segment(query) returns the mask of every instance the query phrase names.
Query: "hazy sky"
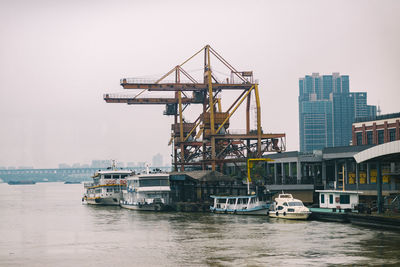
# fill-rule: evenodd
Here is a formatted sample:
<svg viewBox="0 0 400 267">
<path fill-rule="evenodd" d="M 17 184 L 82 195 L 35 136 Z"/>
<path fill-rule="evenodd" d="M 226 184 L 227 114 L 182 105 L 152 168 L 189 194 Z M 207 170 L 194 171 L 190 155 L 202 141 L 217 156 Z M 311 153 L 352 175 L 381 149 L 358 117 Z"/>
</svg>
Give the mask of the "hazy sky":
<svg viewBox="0 0 400 267">
<path fill-rule="evenodd" d="M 164 157 L 164 162 L 170 161 L 171 148 L 168 144 L 172 117 L 162 116 L 163 106 L 130 106 L 123 104 L 108 104 L 103 101 L 103 93 L 127 92 L 118 84 L 121 77 L 159 77 L 207 44 L 209 44 L 239 70 L 253 70 L 260 84 L 263 132 L 286 132 L 288 150 L 299 149 L 298 124 L 298 78 L 313 72 L 324 74 L 338 73 L 350 75 L 350 91 L 367 91 L 369 104 L 380 105 L 383 113 L 399 112 L 400 86 L 400 1 L 231 1 L 102 1 L 94 0 L 66 1 L 43 0 L 36 1 L 0 0 L 0 117 L 2 122 L 0 132 L 0 166 L 33 166 L 37 168 L 57 167 L 58 163 L 89 163 L 94 159 L 115 159 L 119 161 L 151 161 L 152 156 L 160 152 Z"/>
</svg>

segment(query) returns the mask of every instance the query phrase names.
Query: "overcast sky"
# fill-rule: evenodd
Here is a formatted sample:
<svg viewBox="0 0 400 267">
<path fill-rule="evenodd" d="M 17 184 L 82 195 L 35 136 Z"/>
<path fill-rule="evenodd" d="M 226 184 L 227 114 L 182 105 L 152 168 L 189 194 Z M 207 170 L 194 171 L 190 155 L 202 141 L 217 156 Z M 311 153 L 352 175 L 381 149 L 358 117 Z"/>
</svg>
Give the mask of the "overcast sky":
<svg viewBox="0 0 400 267">
<path fill-rule="evenodd" d="M 367 91 L 369 104 L 380 105 L 383 113 L 399 112 L 400 88 L 400 1 L 215 1 L 158 1 L 40 0 L 36 1 L 0 0 L 0 116 L 1 120 L 0 139 L 0 166 L 33 166 L 37 168 L 55 168 L 60 163 L 89 163 L 94 159 L 114 159 L 124 162 L 151 161 L 153 154 L 162 153 L 165 162 L 170 162 L 171 149 L 168 145 L 172 117 L 162 116 L 163 106 L 130 106 L 123 104 L 108 104 L 103 101 L 103 93 L 127 92 L 118 84 L 121 77 L 142 77 L 157 78 L 193 54 L 208 43 L 239 70 L 253 70 L 260 84 L 263 132 L 287 133 L 287 150 L 299 150 L 298 123 L 298 78 L 313 72 L 324 74 L 338 73 L 350 75 L 350 91 Z"/>
</svg>

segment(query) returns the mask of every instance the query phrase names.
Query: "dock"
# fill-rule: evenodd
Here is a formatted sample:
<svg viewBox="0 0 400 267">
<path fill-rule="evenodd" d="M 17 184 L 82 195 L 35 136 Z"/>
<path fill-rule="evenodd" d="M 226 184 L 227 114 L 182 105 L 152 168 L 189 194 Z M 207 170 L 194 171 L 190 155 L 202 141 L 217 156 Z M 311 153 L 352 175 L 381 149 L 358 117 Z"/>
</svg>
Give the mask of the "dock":
<svg viewBox="0 0 400 267">
<path fill-rule="evenodd" d="M 382 229 L 400 231 L 400 214 L 378 214 L 374 213 L 370 214 L 364 214 L 353 212 L 346 210 L 338 210 L 315 208 L 311 208 L 312 212 L 310 219 L 313 220 L 334 222 L 349 223 L 356 225 Z"/>
</svg>

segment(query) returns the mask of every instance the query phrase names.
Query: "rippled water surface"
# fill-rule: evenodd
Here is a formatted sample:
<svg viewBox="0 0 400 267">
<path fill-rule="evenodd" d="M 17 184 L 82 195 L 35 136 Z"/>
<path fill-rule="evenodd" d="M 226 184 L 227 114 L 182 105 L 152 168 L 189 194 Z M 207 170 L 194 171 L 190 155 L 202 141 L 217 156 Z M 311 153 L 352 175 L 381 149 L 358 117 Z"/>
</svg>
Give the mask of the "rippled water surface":
<svg viewBox="0 0 400 267">
<path fill-rule="evenodd" d="M 252 266 L 282 266 L 305 265 L 312 266 L 341 265 L 400 265 L 400 233 L 396 232 L 375 230 L 344 224 L 313 221 L 290 221 L 260 217 L 209 214 L 199 213 L 162 213 L 140 212 L 113 207 L 100 207 L 81 204 L 83 185 L 55 183 L 40 183 L 35 185 L 16 185 L 0 184 L 0 266 L 7 266 L 197 266 L 202 265 L 235 266 L 243 265 Z"/>
</svg>

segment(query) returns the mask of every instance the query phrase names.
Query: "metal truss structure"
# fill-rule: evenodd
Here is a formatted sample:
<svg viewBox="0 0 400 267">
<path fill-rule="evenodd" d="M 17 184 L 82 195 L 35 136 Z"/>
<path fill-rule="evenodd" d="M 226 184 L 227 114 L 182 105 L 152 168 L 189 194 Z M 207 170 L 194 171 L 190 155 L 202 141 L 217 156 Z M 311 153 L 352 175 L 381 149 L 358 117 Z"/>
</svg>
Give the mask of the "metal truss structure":
<svg viewBox="0 0 400 267">
<path fill-rule="evenodd" d="M 206 45 L 192 56 L 157 80 L 150 81 L 128 78 L 121 79 L 121 86 L 125 89 L 142 90 L 134 96 L 124 96 L 116 94 L 104 94 L 104 100 L 108 103 L 125 103 L 130 105 L 145 104 L 158 104 L 167 105 L 163 115 L 174 116 L 174 122 L 171 127 L 171 138 L 169 144 L 173 146 L 173 165 L 175 169 L 182 171 L 186 168 L 199 169 L 223 170 L 225 163 L 246 162 L 247 158 L 262 158 L 264 153 L 273 151 L 278 152 L 285 151 L 286 142 L 284 133 L 264 133 L 261 126 L 261 108 L 258 83 L 253 81 L 253 71 L 238 71 L 210 46 Z M 182 68 L 188 62 L 201 53 L 204 52 L 204 70 L 203 81 L 198 81 Z M 243 132 L 238 133 L 229 129 L 230 122 L 234 119 L 235 112 L 245 101 L 246 118 Z M 214 73 L 211 64 L 211 55 L 230 71 L 231 79 L 227 78 L 225 82 L 220 82 Z M 202 111 L 193 122 L 185 121 L 184 114 L 188 106 L 193 104 L 202 105 Z M 220 104 L 223 100 L 222 92 L 227 90 L 233 91 L 238 95 L 225 111 Z M 256 109 L 256 129 L 250 130 L 250 107 L 252 103 L 252 95 L 253 93 Z M 151 92 L 174 92 L 174 97 L 143 97 L 144 91 L 151 96 Z M 174 75 L 174 82 L 165 82 L 166 77 Z M 181 77 L 185 80 L 181 82 Z"/>
</svg>

